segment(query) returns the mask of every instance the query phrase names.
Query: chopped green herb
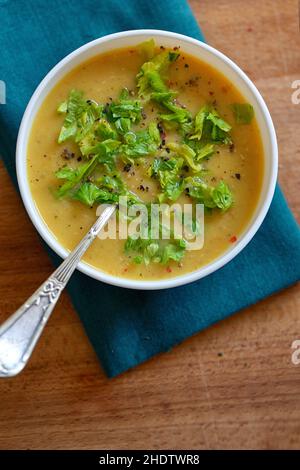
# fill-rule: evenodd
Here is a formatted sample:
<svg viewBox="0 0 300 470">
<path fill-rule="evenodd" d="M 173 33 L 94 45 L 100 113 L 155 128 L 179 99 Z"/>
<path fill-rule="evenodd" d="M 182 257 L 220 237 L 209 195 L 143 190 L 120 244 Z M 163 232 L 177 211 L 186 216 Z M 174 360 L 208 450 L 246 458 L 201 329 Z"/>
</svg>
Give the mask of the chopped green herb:
<svg viewBox="0 0 300 470">
<path fill-rule="evenodd" d="M 224 211 L 228 210 L 231 206 L 233 202 L 233 199 L 232 194 L 228 186 L 224 181 L 220 181 L 217 187 L 214 188 L 212 195 L 212 197 L 215 203 L 218 208 L 223 210 Z"/>
<path fill-rule="evenodd" d="M 168 242 L 161 240 L 152 240 L 151 238 L 145 239 L 139 238 L 135 239 L 130 237 L 129 236 L 125 244 L 125 250 L 127 254 L 135 253 L 134 261 L 137 265 L 143 263 L 147 265 L 151 262 L 165 264 L 172 260 L 177 262 L 181 261 L 185 253 L 186 247 L 185 239 L 175 239 L 170 242 Z"/>
<path fill-rule="evenodd" d="M 235 119 L 238 124 L 249 124 L 252 120 L 254 116 L 254 109 L 252 105 L 248 103 L 235 103 L 231 105 L 233 106 L 232 107 Z"/>
<path fill-rule="evenodd" d="M 194 120 L 194 124 L 193 135 L 190 136 L 190 139 L 194 139 L 201 140 L 205 119 L 207 118 L 209 111 L 209 110 L 208 106 L 205 106 L 197 113 Z"/>
<path fill-rule="evenodd" d="M 118 199 L 118 195 L 117 194 L 101 188 L 90 182 L 84 182 L 80 187 L 73 195 L 73 198 L 91 207 L 95 202 L 100 203 L 117 203 Z"/>
<path fill-rule="evenodd" d="M 192 134 L 188 137 L 192 140 L 195 139 L 200 141 L 200 140 L 217 142 L 221 143 L 230 144 L 231 142 L 230 134 L 231 126 L 225 121 L 220 117 L 216 109 L 212 109 L 208 106 L 204 106 L 196 115 L 194 121 L 194 128 Z"/>
<path fill-rule="evenodd" d="M 75 188 L 94 170 L 97 163 L 97 155 L 89 161 L 85 163 L 74 169 L 69 167 L 64 167 L 57 171 L 55 174 L 57 178 L 66 180 L 66 182 L 58 189 L 56 193 L 59 198 L 66 196 L 69 192 Z"/>
<path fill-rule="evenodd" d="M 132 163 L 135 158 L 139 158 L 154 154 L 157 150 L 160 143 L 160 134 L 156 123 L 152 121 L 149 125 L 148 129 L 142 130 L 135 132 L 131 131 L 127 132 L 124 136 L 124 143 L 120 149 L 120 154 L 124 162 L 127 163 L 127 162 Z"/>
<path fill-rule="evenodd" d="M 172 158 L 167 160 L 162 158 L 155 158 L 150 169 L 150 176 L 156 176 L 161 186 L 162 192 L 159 197 L 159 202 L 166 200 L 176 201 L 183 191 L 182 180 L 180 176 L 180 172 L 184 161 L 182 158 Z"/>
<path fill-rule="evenodd" d="M 216 187 L 209 186 L 201 177 L 196 176 L 194 177 L 189 177 L 185 178 L 184 182 L 184 186 L 190 196 L 199 202 L 203 204 L 208 209 L 218 208 L 224 211 L 228 210 L 231 206 L 233 202 L 232 194 L 228 186 L 224 181 L 220 181 Z"/>
<path fill-rule="evenodd" d="M 178 156 L 183 158 L 194 173 L 195 171 L 196 173 L 201 172 L 202 168 L 202 164 L 196 163 L 196 153 L 189 145 L 185 144 L 169 143 L 168 146 L 170 149 L 172 151 Z"/>
<path fill-rule="evenodd" d="M 76 90 L 71 90 L 68 99 L 58 107 L 58 112 L 62 114 L 66 114 L 62 128 L 58 138 L 58 143 L 62 143 L 71 138 L 74 138 L 75 142 L 79 142 L 91 128 L 96 120 L 102 116 L 103 106 L 99 105 L 93 101 L 88 101 L 83 98 L 83 93 Z"/>
<path fill-rule="evenodd" d="M 167 51 L 165 51 L 158 54 L 151 59 L 151 61 L 144 63 L 141 68 L 139 73 L 137 75 L 137 87 L 139 91 L 138 93 L 140 97 L 144 97 L 145 98 L 149 96 L 151 92 L 165 92 L 169 90 L 165 83 L 163 76 L 166 72 L 171 63 L 175 61 L 180 54 Z"/>
<path fill-rule="evenodd" d="M 155 41 L 152 39 L 148 40 L 147 40 L 141 43 L 137 46 L 140 53 L 145 56 L 147 60 L 148 60 L 152 59 L 155 54 Z"/>
<path fill-rule="evenodd" d="M 141 120 L 142 114 L 142 106 L 140 101 L 135 99 L 131 99 L 129 95 L 129 91 L 127 89 L 123 89 L 121 93 L 117 102 L 112 102 L 109 107 L 108 114 L 110 118 L 114 121 L 119 120 L 117 119 L 123 118 L 128 119 L 132 123 L 137 123 Z"/>
</svg>

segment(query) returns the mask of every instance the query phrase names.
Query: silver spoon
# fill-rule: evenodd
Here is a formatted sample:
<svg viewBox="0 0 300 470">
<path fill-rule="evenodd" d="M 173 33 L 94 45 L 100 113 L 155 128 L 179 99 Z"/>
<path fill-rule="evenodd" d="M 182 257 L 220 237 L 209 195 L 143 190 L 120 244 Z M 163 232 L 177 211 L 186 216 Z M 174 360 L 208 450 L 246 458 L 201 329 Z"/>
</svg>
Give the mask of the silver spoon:
<svg viewBox="0 0 300 470">
<path fill-rule="evenodd" d="M 25 303 L 0 326 L 0 377 L 10 377 L 20 373 L 27 363 L 40 336 L 59 298 L 61 293 L 65 287 L 83 255 L 101 230 L 106 224 L 116 209 L 116 205 L 111 205 L 106 207 L 89 231 L 76 247 L 61 264 Z"/>
</svg>

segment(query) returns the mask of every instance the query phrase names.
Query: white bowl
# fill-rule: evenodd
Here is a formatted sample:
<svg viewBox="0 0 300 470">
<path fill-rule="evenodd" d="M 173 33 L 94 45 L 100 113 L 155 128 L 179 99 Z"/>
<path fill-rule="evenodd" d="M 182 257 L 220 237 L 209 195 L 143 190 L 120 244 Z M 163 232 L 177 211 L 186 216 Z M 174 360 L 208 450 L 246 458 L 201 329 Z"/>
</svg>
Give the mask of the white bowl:
<svg viewBox="0 0 300 470">
<path fill-rule="evenodd" d="M 168 47 L 180 46 L 182 50 L 206 62 L 225 75 L 240 91 L 247 101 L 253 105 L 256 117 L 261 133 L 264 151 L 264 175 L 261 193 L 255 212 L 237 243 L 212 262 L 188 274 L 165 280 L 149 281 L 133 280 L 112 276 L 81 261 L 77 268 L 84 273 L 103 282 L 123 287 L 137 289 L 163 289 L 183 285 L 202 278 L 212 273 L 226 264 L 236 256 L 251 240 L 264 220 L 270 205 L 276 185 L 278 162 L 278 151 L 275 130 L 267 107 L 262 97 L 252 82 L 240 68 L 226 56 L 212 47 L 192 38 L 176 33 L 157 30 L 135 30 L 108 35 L 88 43 L 70 54 L 62 60 L 50 71 L 37 88 L 30 100 L 23 117 L 18 136 L 16 154 L 17 176 L 21 194 L 25 207 L 33 223 L 40 234 L 50 247 L 64 259 L 68 253 L 49 230 L 39 213 L 32 197 L 27 176 L 26 161 L 28 139 L 34 118 L 46 96 L 59 80 L 79 64 L 91 57 L 120 47 L 133 46 L 149 38 L 154 38 L 158 43 Z"/>
</svg>

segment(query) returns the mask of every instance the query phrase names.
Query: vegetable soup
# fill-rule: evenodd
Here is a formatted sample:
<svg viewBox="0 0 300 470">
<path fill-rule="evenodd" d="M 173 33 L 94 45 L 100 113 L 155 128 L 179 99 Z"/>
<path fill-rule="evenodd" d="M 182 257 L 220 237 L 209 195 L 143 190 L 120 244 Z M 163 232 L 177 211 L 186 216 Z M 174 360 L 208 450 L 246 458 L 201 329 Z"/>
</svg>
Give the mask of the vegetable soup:
<svg viewBox="0 0 300 470">
<path fill-rule="evenodd" d="M 151 203 L 175 204 L 202 204 L 204 208 L 204 244 L 202 249 L 190 251 L 184 238 L 177 239 L 170 233 L 169 239 L 158 239 L 134 237 L 101 240 L 97 238 L 82 259 L 94 267 L 115 276 L 145 280 L 154 280 L 178 276 L 195 270 L 219 257 L 238 240 L 254 213 L 262 187 L 264 159 L 261 137 L 252 107 L 228 79 L 209 65 L 175 47 L 171 50 L 158 45 L 151 39 L 135 47 L 115 50 L 92 58 L 71 71 L 51 90 L 37 113 L 31 132 L 27 151 L 28 173 L 32 195 L 39 212 L 52 233 L 65 248 L 72 250 L 95 221 L 97 208 L 101 203 L 118 204 L 120 196 L 127 197 L 129 206 L 143 202 L 150 208 Z"/>
</svg>

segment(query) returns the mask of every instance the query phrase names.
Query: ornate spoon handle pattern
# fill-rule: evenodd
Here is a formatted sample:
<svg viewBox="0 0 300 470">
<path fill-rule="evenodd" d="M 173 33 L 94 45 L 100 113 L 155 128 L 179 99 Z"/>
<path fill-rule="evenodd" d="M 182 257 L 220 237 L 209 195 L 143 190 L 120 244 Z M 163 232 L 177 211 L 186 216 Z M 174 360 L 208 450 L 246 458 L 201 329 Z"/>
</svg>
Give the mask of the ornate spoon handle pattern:
<svg viewBox="0 0 300 470">
<path fill-rule="evenodd" d="M 54 272 L 19 309 L 0 326 L 0 377 L 10 377 L 16 375 L 25 367 L 38 340 L 61 294 L 82 256 L 100 231 L 106 224 L 116 209 L 116 206 L 108 206 L 104 210 L 93 226 L 77 246 Z"/>
</svg>

